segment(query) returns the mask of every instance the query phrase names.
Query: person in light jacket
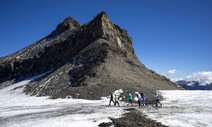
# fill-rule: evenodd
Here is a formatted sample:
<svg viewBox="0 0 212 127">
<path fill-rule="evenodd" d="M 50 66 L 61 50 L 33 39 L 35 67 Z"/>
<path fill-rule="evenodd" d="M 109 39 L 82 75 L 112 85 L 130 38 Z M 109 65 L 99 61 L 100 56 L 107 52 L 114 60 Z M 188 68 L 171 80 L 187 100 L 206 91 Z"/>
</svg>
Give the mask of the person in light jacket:
<svg viewBox="0 0 212 127">
<path fill-rule="evenodd" d="M 119 107 L 120 106 L 119 101 L 119 96 L 117 95 L 116 94 L 114 98 L 115 102 L 114 105 L 115 107 L 117 103 Z"/>
</svg>

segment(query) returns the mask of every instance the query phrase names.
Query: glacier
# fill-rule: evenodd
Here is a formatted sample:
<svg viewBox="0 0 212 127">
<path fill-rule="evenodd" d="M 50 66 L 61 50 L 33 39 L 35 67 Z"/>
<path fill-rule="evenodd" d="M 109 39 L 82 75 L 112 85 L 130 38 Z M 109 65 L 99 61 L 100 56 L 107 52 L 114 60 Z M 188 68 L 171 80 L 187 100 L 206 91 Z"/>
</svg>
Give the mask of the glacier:
<svg viewBox="0 0 212 127">
<path fill-rule="evenodd" d="M 23 92 L 23 89 L 25 85 L 34 79 L 40 77 L 38 76 L 11 85 L 0 89 L 0 126 L 3 127 L 62 127 L 80 127 L 84 126 L 89 127 L 97 127 L 100 123 L 105 122 L 110 122 L 109 117 L 120 118 L 124 113 L 128 112 L 125 109 L 129 107 L 108 107 L 109 97 L 102 97 L 102 100 L 98 100 L 68 99 L 49 99 L 49 97 L 38 97 L 25 95 Z M 149 105 L 140 109 L 136 107 L 135 108 L 145 114 L 149 118 L 153 119 L 165 125 L 172 127 L 212 127 L 212 91 L 197 91 L 175 90 L 163 90 L 158 92 L 163 96 L 164 100 L 160 102 L 162 102 L 163 106 L 159 108 Z M 121 93 L 124 91 L 122 89 L 115 91 L 114 95 L 115 94 Z M 125 105 L 127 104 L 121 101 L 119 105 Z"/>
<path fill-rule="evenodd" d="M 163 105 L 161 108 L 157 108 L 152 106 L 145 107 L 142 112 L 144 113 L 150 118 L 162 123 L 163 124 L 172 127 L 212 127 L 212 91 L 205 91 L 197 90 L 193 91 L 181 90 L 161 90 L 163 91 L 159 91 L 165 100 L 161 101 Z"/>
<path fill-rule="evenodd" d="M 112 117 L 117 118 L 122 116 L 126 111 L 123 110 L 123 107 L 107 107 L 109 101 L 107 97 L 101 100 L 94 100 L 72 99 L 49 99 L 49 97 L 38 97 L 25 95 L 23 92 L 23 87 L 28 83 L 38 77 L 33 77 L 35 78 L 28 79 L 11 85 L 4 88 L 0 89 L 0 127 L 59 127 L 80 127 L 84 126 L 89 127 L 97 127 L 100 123 L 104 122 L 108 122 L 112 121 L 107 117 Z"/>
</svg>

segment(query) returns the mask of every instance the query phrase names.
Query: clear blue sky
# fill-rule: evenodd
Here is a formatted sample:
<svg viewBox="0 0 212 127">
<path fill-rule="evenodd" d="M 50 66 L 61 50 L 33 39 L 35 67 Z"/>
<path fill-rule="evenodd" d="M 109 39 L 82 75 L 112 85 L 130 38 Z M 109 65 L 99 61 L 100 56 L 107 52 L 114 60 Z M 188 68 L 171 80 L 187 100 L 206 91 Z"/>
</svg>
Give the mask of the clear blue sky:
<svg viewBox="0 0 212 127">
<path fill-rule="evenodd" d="M 66 17 L 71 16 L 82 24 L 91 20 L 95 15 L 101 11 L 106 11 L 112 22 L 128 30 L 129 35 L 133 38 L 133 44 L 138 58 L 149 68 L 156 71 L 161 74 L 167 74 L 168 70 L 174 69 L 178 70 L 174 77 L 184 77 L 194 72 L 205 71 L 212 71 L 212 0 L 132 0 L 54 0 L 1 0 L 0 7 L 0 56 L 4 56 L 14 52 L 38 40 L 47 35 Z"/>
</svg>

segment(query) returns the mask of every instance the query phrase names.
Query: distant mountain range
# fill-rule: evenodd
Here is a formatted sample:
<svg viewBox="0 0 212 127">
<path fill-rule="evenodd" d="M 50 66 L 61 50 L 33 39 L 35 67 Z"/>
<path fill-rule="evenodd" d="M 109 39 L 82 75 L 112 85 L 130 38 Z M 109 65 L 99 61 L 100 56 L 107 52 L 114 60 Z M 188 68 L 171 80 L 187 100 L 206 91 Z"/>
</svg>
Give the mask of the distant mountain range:
<svg viewBox="0 0 212 127">
<path fill-rule="evenodd" d="M 180 86 L 187 90 L 212 90 L 212 83 L 208 84 L 201 84 L 201 83 L 197 81 L 193 81 L 179 80 L 180 81 L 176 81 L 175 83 Z"/>
</svg>

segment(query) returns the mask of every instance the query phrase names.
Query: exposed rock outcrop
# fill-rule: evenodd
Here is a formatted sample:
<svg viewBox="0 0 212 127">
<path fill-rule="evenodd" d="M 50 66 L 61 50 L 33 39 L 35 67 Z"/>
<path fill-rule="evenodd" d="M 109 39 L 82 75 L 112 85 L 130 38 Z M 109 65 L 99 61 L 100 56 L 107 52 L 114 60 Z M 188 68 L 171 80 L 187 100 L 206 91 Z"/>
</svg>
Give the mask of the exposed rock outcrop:
<svg viewBox="0 0 212 127">
<path fill-rule="evenodd" d="M 109 91 L 114 91 L 118 89 L 122 89 L 125 91 L 143 91 L 151 99 L 154 90 L 165 89 L 178 89 L 177 86 L 168 79 L 147 68 L 139 61 L 134 52 L 132 41 L 127 32 L 127 31 L 112 23 L 108 18 L 105 12 L 101 12 L 91 21 L 86 24 L 81 25 L 71 17 L 68 18 L 58 25 L 56 29 L 51 34 L 35 43 L 17 52 L 6 57 L 1 58 L 0 67 L 0 82 L 2 82 L 15 79 L 17 81 L 32 76 L 43 73 L 48 72 L 46 75 L 32 82 L 26 86 L 24 92 L 31 95 L 44 96 L 49 95 L 54 98 L 70 96 L 74 97 L 90 99 L 99 99 L 100 97 L 108 95 Z"/>
</svg>

